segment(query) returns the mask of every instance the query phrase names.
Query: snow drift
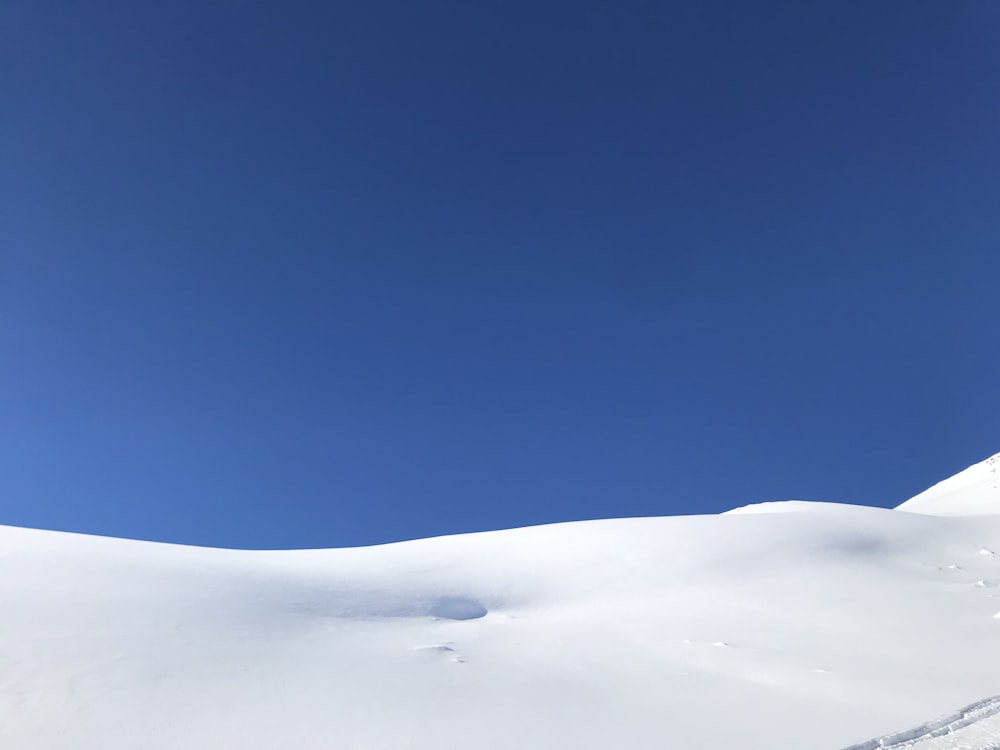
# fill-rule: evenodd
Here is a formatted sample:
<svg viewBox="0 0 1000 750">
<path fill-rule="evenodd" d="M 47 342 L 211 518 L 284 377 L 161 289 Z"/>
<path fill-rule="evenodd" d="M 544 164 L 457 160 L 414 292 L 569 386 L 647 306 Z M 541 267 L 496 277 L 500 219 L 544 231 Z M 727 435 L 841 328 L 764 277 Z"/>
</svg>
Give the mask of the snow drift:
<svg viewBox="0 0 1000 750">
<path fill-rule="evenodd" d="M 1000 694 L 1000 519 L 993 458 L 902 504 L 907 512 L 821 503 L 767 504 L 727 515 L 589 521 L 357 548 L 279 552 L 195 548 L 0 526 L 0 747 L 18 750 L 744 748 L 748 750 L 835 750 L 910 727 L 932 728 L 938 738 L 912 731 L 907 742 L 940 742 L 934 717 Z M 974 714 L 975 722 L 954 726 L 954 737 L 1000 733 L 992 712 Z M 994 746 L 926 744 L 926 749 Z"/>
</svg>

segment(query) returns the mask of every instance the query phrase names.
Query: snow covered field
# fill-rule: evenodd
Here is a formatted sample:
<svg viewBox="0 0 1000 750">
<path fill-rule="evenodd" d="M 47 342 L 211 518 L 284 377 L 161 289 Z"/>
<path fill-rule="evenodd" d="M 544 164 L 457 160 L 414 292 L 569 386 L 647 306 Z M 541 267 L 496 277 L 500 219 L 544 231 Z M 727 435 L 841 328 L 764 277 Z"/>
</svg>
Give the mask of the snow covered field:
<svg viewBox="0 0 1000 750">
<path fill-rule="evenodd" d="M 575 748 L 799 750 L 896 748 L 989 750 L 999 748 L 1000 634 L 1000 458 L 993 457 L 893 510 L 819 503 L 767 503 L 721 515 L 592 521 L 423 540 L 370 548 L 255 552 L 185 547 L 0 526 L 0 748 L 13 750 L 348 749 L 478 750 Z"/>
</svg>

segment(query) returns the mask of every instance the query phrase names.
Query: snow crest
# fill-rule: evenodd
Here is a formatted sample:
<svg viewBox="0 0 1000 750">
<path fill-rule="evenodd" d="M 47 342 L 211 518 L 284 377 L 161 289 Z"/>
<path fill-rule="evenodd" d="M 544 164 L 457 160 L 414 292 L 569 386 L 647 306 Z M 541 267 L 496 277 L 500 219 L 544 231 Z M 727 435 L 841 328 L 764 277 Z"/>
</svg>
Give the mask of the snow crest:
<svg viewBox="0 0 1000 750">
<path fill-rule="evenodd" d="M 897 509 L 915 513 L 946 516 L 986 515 L 1000 514 L 1000 452 L 939 483 L 901 504 Z"/>
<path fill-rule="evenodd" d="M 1000 746 L 1000 696 L 995 696 L 974 703 L 958 711 L 909 730 L 892 734 L 850 746 L 843 750 L 902 750 L 909 747 L 918 750 L 994 750 Z"/>
</svg>

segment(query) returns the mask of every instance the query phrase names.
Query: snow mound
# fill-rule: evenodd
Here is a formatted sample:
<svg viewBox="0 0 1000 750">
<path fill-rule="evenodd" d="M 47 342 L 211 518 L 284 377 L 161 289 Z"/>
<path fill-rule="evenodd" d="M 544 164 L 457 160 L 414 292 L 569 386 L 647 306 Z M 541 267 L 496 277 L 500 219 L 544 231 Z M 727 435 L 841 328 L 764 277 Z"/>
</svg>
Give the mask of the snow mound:
<svg viewBox="0 0 1000 750">
<path fill-rule="evenodd" d="M 735 514 L 795 513 L 808 512 L 819 512 L 830 511 L 837 512 L 845 505 L 836 503 L 796 500 L 788 500 L 784 501 L 770 501 L 745 505 L 727 511 L 722 515 Z"/>
<path fill-rule="evenodd" d="M 987 515 L 1000 514 L 1000 452 L 935 485 L 898 506 L 898 510 L 931 515 L 950 516 Z"/>
</svg>

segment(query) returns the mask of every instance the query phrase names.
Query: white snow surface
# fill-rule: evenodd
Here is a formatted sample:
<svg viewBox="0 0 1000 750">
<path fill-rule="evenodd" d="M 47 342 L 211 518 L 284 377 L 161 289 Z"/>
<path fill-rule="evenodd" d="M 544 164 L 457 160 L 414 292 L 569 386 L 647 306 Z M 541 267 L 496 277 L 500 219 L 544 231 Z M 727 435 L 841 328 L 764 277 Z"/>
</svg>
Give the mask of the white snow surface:
<svg viewBox="0 0 1000 750">
<path fill-rule="evenodd" d="M 821 750 L 828 749 L 996 750 L 1000 743 L 1000 660 L 1000 515 L 986 515 L 978 469 L 971 483 L 958 482 L 927 501 L 925 492 L 898 510 L 803 502 L 770 504 L 721 515 L 591 521 L 437 538 L 366 548 L 294 551 L 233 551 L 0 527 L 0 748 L 7 750 L 325 750 L 664 749 Z M 978 515 L 942 512 L 949 501 Z"/>
<path fill-rule="evenodd" d="M 987 514 L 1000 514 L 1000 452 L 937 484 L 898 506 L 898 510 L 944 516 Z"/>
<path fill-rule="evenodd" d="M 998 750 L 1000 744 L 1000 695 L 974 703 L 960 710 L 914 728 L 853 745 L 845 750 L 902 750 L 909 747 L 918 750 Z"/>
</svg>

